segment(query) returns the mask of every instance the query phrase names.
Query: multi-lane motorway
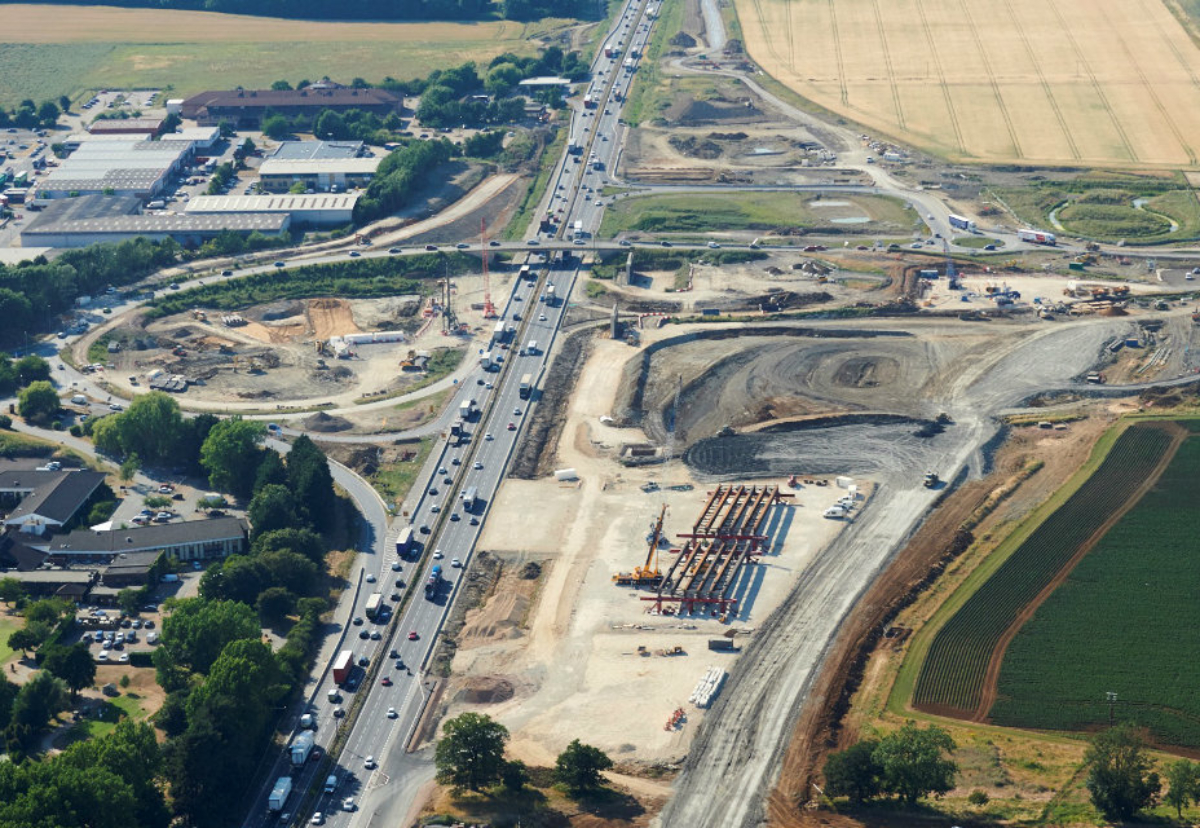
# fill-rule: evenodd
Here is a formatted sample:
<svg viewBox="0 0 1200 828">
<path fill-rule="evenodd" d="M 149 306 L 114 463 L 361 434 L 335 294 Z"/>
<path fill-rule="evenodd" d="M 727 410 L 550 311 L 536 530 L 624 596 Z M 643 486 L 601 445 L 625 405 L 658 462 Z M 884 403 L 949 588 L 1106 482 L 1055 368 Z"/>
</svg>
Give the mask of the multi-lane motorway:
<svg viewBox="0 0 1200 828">
<path fill-rule="evenodd" d="M 466 440 L 440 439 L 410 499 L 409 513 L 395 523 L 384 543 L 376 542 L 363 557 L 350 618 L 340 647 L 354 652 L 353 688 L 341 687 L 336 701 L 330 701 L 333 673 L 327 670 L 310 690 L 310 711 L 316 714 L 316 739 L 321 755 L 310 759 L 294 776 L 296 790 L 284 811 L 293 825 L 317 813 L 329 824 L 367 827 L 377 815 L 397 815 L 392 790 L 404 790 L 395 782 L 409 765 L 403 751 L 424 710 L 431 684 L 424 669 L 466 569 L 470 566 L 476 543 L 526 419 L 537 404 L 536 389 L 528 400 L 520 398 L 521 379 L 528 374 L 537 381 L 543 373 L 576 278 L 579 259 L 566 250 L 529 247 L 533 279 L 516 280 L 499 317 L 517 330 L 493 349 L 502 360 L 489 371 L 478 365 L 462 384 L 450 407 L 455 411 L 464 400 L 474 400 L 481 411 L 466 426 Z M 615 164 L 618 142 L 613 139 L 620 108 L 611 91 L 626 93 L 631 77 L 620 57 L 606 58 L 600 49 L 593 70 L 597 108 L 574 113 L 571 133 L 585 136 L 582 156 L 565 156 L 554 179 L 553 200 L 564 231 L 572 235 L 578 219 L 588 237 L 598 231 L 602 210 L 593 191 L 602 174 L 593 167 Z M 607 42 L 620 43 L 621 54 L 644 48 L 653 20 L 645 15 L 647 0 L 629 0 L 615 21 Z M 268 795 L 276 779 L 292 772 L 290 756 L 283 751 L 267 773 L 245 824 L 265 827 L 280 817 L 268 811 Z M 397 555 L 394 539 L 411 524 L 418 547 L 403 559 Z M 390 612 L 376 623 L 366 617 L 366 602 L 378 590 Z M 423 589 L 434 566 L 440 566 L 443 579 L 431 601 Z M 471 487 L 478 493 L 478 503 L 468 512 L 460 496 Z M 326 761 L 326 751 L 337 741 L 343 744 L 333 765 Z M 339 779 L 335 791 L 326 794 L 324 782 L 330 772 Z M 354 798 L 354 810 L 342 807 L 347 797 Z"/>
</svg>

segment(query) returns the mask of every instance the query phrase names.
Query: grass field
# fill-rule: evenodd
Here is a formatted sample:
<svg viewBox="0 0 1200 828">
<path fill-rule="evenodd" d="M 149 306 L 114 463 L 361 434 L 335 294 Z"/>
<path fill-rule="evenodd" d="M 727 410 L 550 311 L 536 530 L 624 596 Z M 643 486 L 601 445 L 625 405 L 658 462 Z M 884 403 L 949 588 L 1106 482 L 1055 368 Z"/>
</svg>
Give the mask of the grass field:
<svg viewBox="0 0 1200 828">
<path fill-rule="evenodd" d="M 16 654 L 8 645 L 8 637 L 23 626 L 20 618 L 14 616 L 0 615 L 0 667 L 4 667 L 13 659 Z"/>
<path fill-rule="evenodd" d="M 1000 674 L 998 699 L 990 716 L 998 724 L 1044 729 L 1087 730 L 1107 723 L 1106 691 L 1118 692 L 1117 718 L 1132 720 L 1149 729 L 1158 742 L 1200 748 L 1200 667 L 1194 657 L 1200 625 L 1200 576 L 1194 530 L 1200 517 L 1200 435 L 1187 438 L 1153 489 L 1113 527 L 1026 624 L 1008 648 Z"/>
<path fill-rule="evenodd" d="M 987 671 L 993 651 L 1020 615 L 1112 514 L 1124 506 L 1172 447 L 1172 434 L 1157 425 L 1136 424 L 1122 433 L 1097 469 L 1059 506 L 1040 522 L 1001 545 L 992 558 L 1000 563 L 981 567 L 980 578 L 969 579 L 959 590 L 969 596 L 937 632 L 930 645 L 913 692 L 913 705 L 937 713 L 970 715 L 983 703 Z"/>
<path fill-rule="evenodd" d="M 824 232 L 872 233 L 905 231 L 913 227 L 917 215 L 897 199 L 875 196 L 840 196 L 836 199 L 815 200 L 809 195 L 785 192 L 757 192 L 753 193 L 711 193 L 700 199 L 693 193 L 639 196 L 618 199 L 605 212 L 599 235 L 610 237 L 623 231 L 674 232 L 725 230 L 773 231 L 794 228 L 818 229 Z M 837 218 L 849 219 L 848 223 L 838 223 Z"/>
<path fill-rule="evenodd" d="M 1055 164 L 1197 166 L 1200 140 L 1200 50 L 1161 0 L 847 0 L 736 0 L 747 50 L 767 73 L 824 108 L 947 157 L 990 162 L 1021 161 Z"/>
<path fill-rule="evenodd" d="M 215 88 L 267 86 L 276 79 L 315 80 L 325 75 L 347 82 L 355 76 L 377 81 L 387 76 L 406 79 L 471 60 L 486 62 L 499 53 L 534 54 L 537 45 L 530 39 L 574 22 L 551 19 L 527 25 L 509 21 L 466 23 L 348 23 L 300 21 L 189 11 L 11 4 L 3 6 L 8 24 L 0 37 L 0 104 L 11 105 L 28 96 L 40 100 L 67 94 L 77 99 L 84 91 L 103 88 L 170 88 L 178 96 Z"/>
</svg>

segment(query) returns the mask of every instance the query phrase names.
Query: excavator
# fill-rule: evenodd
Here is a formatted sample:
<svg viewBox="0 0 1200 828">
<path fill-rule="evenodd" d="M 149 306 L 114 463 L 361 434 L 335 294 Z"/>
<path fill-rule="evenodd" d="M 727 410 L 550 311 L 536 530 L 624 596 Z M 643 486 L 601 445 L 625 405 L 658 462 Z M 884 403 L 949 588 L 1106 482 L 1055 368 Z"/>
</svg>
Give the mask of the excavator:
<svg viewBox="0 0 1200 828">
<path fill-rule="evenodd" d="M 663 577 L 658 565 L 658 553 L 660 542 L 663 537 L 662 530 L 667 507 L 665 503 L 657 520 L 648 538 L 648 550 L 645 565 L 634 567 L 633 573 L 615 573 L 612 577 L 613 582 L 622 586 L 658 586 Z"/>
</svg>

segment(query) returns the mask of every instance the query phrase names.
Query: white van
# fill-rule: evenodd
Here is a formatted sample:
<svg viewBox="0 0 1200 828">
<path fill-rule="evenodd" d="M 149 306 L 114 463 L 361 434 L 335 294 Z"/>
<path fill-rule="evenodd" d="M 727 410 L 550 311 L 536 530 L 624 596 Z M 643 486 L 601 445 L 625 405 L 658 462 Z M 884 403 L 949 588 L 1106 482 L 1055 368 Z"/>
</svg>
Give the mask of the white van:
<svg viewBox="0 0 1200 828">
<path fill-rule="evenodd" d="M 88 401 L 84 395 L 80 394 L 76 394 L 71 398 L 71 402 L 76 405 L 86 405 Z"/>
</svg>

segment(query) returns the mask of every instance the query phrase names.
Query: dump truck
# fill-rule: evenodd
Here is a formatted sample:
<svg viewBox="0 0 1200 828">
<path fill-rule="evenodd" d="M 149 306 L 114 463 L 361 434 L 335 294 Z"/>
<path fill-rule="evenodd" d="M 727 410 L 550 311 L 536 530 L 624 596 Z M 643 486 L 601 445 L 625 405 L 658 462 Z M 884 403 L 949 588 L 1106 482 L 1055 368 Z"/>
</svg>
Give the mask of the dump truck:
<svg viewBox="0 0 1200 828">
<path fill-rule="evenodd" d="M 292 766 L 298 768 L 304 765 L 307 761 L 313 749 L 315 741 L 312 731 L 306 730 L 297 736 L 293 741 L 290 748 L 290 754 Z"/>
<path fill-rule="evenodd" d="M 336 658 L 333 667 L 333 677 L 336 684 L 342 685 L 348 680 L 353 667 L 353 654 L 351 650 L 342 650 Z"/>
<path fill-rule="evenodd" d="M 521 377 L 519 389 L 519 397 L 526 400 L 530 398 L 533 385 L 533 375 L 530 373 L 526 373 Z"/>
<path fill-rule="evenodd" d="M 268 810 L 273 813 L 282 811 L 285 806 L 292 791 L 292 779 L 286 775 L 278 778 L 270 793 L 268 800 Z"/>
</svg>

